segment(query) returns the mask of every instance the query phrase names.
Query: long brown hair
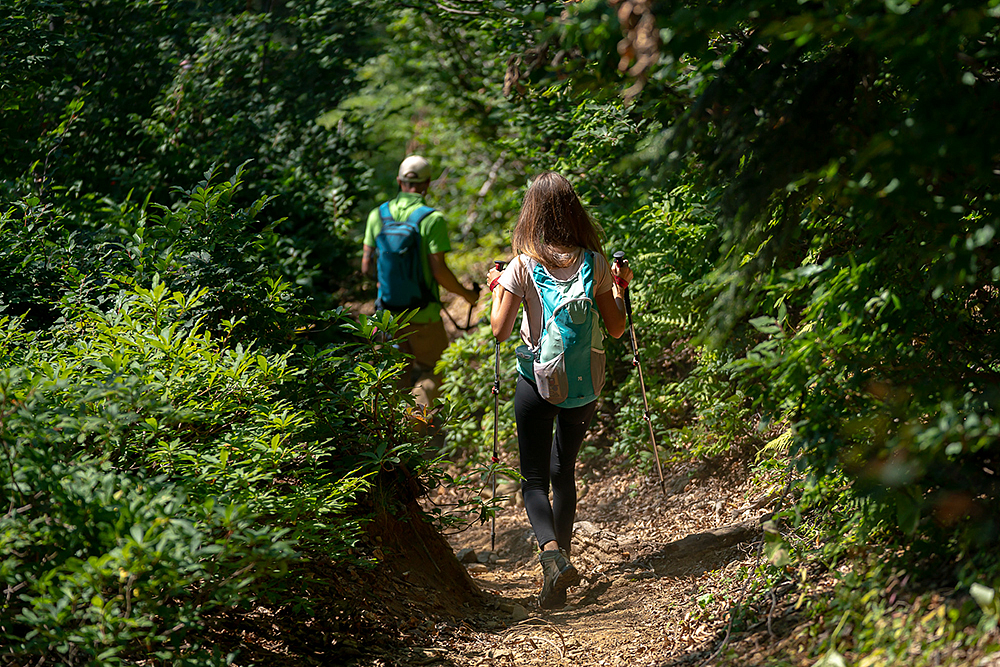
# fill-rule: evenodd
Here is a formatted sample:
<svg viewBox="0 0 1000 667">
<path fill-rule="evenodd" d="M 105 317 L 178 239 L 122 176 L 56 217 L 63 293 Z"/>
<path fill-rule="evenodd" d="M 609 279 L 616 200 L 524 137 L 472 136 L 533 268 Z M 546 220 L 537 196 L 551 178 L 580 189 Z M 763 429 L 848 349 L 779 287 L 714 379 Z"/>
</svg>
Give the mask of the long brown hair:
<svg viewBox="0 0 1000 667">
<path fill-rule="evenodd" d="M 554 246 L 577 246 L 603 254 L 601 239 L 603 231 L 589 216 L 568 180 L 560 174 L 553 172 L 546 172 L 535 178 L 526 192 L 515 228 L 512 235 L 512 247 L 515 254 L 526 254 L 549 268 L 561 268 L 566 259 L 558 257 Z"/>
</svg>

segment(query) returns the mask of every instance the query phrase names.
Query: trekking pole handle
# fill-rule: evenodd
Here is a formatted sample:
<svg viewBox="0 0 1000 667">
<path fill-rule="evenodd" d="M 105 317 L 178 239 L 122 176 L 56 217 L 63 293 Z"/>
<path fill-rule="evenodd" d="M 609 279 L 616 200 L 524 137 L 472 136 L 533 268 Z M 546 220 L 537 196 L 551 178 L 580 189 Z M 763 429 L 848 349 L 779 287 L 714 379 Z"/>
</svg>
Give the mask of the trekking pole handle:
<svg viewBox="0 0 1000 667">
<path fill-rule="evenodd" d="M 499 260 L 493 260 L 494 266 L 494 270 L 498 272 L 502 272 L 506 266 L 506 262 Z M 493 292 L 499 283 L 499 275 L 491 281 L 488 280 L 488 288 L 490 292 Z"/>
<path fill-rule="evenodd" d="M 618 250 L 613 255 L 614 264 L 620 267 L 626 260 L 626 255 L 624 251 Z M 623 295 L 627 303 L 628 301 L 628 283 L 623 280 L 619 281 L 618 277 L 614 276 L 615 281 L 622 289 Z"/>
<path fill-rule="evenodd" d="M 638 353 L 638 346 L 632 319 L 632 312 L 631 301 L 627 283 L 622 286 L 623 297 L 628 325 L 629 339 L 630 346 L 633 354 L 633 366 L 639 366 Z M 624 251 L 620 250 L 613 253 L 613 259 L 616 265 L 621 265 L 626 259 L 626 255 Z"/>
</svg>

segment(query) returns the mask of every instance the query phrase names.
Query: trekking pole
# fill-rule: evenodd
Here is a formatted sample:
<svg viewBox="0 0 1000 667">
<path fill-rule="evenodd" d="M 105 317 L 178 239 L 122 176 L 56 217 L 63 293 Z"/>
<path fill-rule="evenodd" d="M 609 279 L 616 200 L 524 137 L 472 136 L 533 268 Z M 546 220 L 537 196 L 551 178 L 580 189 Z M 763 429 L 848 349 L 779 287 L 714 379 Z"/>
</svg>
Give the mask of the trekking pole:
<svg viewBox="0 0 1000 667">
<path fill-rule="evenodd" d="M 464 327 L 458 324 L 458 323 L 445 306 L 442 303 L 441 311 L 458 331 L 467 331 L 471 329 L 471 318 L 476 304 L 470 304 L 467 316 L 466 323 Z M 471 290 L 479 294 L 481 288 L 478 283 L 474 282 L 472 284 Z"/>
<path fill-rule="evenodd" d="M 470 304 L 467 316 L 466 324 L 464 330 L 466 331 L 470 329 L 471 325 L 471 318 L 476 304 Z M 473 281 L 471 289 L 479 296 L 481 288 L 479 284 Z"/>
<path fill-rule="evenodd" d="M 491 463 L 492 489 L 492 498 L 495 503 L 497 485 L 495 468 L 499 461 L 498 454 L 498 438 L 500 377 L 500 341 L 496 338 L 495 345 L 494 380 L 492 391 L 494 398 L 494 408 L 493 449 Z M 491 552 L 495 550 L 496 531 L 495 526 L 495 507 L 491 519 Z M 503 271 L 506 262 L 494 260 L 495 267 L 499 271 Z"/>
<path fill-rule="evenodd" d="M 658 473 L 661 490 L 666 496 L 664 480 L 653 429 L 642 369 L 639 358 L 638 346 L 632 316 L 631 302 L 627 286 L 626 284 L 622 289 L 629 330 L 629 341 L 632 354 L 632 364 L 637 369 L 640 385 L 644 408 L 644 418 L 648 427 L 652 451 L 655 460 Z M 620 265 L 625 259 L 625 251 L 616 251 L 613 256 L 615 264 Z"/>
</svg>

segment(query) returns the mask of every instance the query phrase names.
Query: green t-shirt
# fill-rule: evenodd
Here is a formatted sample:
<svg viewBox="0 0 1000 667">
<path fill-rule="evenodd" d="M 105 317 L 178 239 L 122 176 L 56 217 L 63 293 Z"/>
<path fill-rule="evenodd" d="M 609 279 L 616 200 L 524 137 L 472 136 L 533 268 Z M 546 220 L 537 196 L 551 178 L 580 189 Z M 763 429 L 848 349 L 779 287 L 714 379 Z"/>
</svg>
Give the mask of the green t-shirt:
<svg viewBox="0 0 1000 667">
<path fill-rule="evenodd" d="M 411 321 L 419 324 L 441 320 L 441 306 L 439 294 L 439 287 L 431 272 L 428 255 L 451 251 L 446 222 L 441 212 L 434 211 L 423 218 L 420 224 L 420 232 L 423 252 L 422 259 L 425 280 L 431 291 L 434 301 L 417 312 Z M 389 212 L 395 220 L 405 220 L 415 209 L 424 204 L 424 196 L 414 193 L 401 193 L 394 200 L 389 201 Z M 376 238 L 381 230 L 381 218 L 377 206 L 368 216 L 363 242 L 365 246 L 376 247 Z"/>
</svg>

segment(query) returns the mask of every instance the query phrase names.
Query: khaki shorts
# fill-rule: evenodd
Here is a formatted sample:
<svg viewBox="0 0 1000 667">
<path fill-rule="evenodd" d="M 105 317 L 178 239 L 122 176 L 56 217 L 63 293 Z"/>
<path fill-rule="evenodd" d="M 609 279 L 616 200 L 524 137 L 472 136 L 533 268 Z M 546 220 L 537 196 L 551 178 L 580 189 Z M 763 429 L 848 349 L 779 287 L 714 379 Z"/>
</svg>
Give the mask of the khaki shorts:
<svg viewBox="0 0 1000 667">
<path fill-rule="evenodd" d="M 434 373 L 434 368 L 443 351 L 447 348 L 449 341 L 442 320 L 428 323 L 410 323 L 398 335 L 400 349 L 412 355 L 413 359 L 408 373 L 404 375 L 404 381 L 413 387 L 413 394 L 418 405 L 430 407 L 438 397 L 441 377 Z"/>
</svg>

